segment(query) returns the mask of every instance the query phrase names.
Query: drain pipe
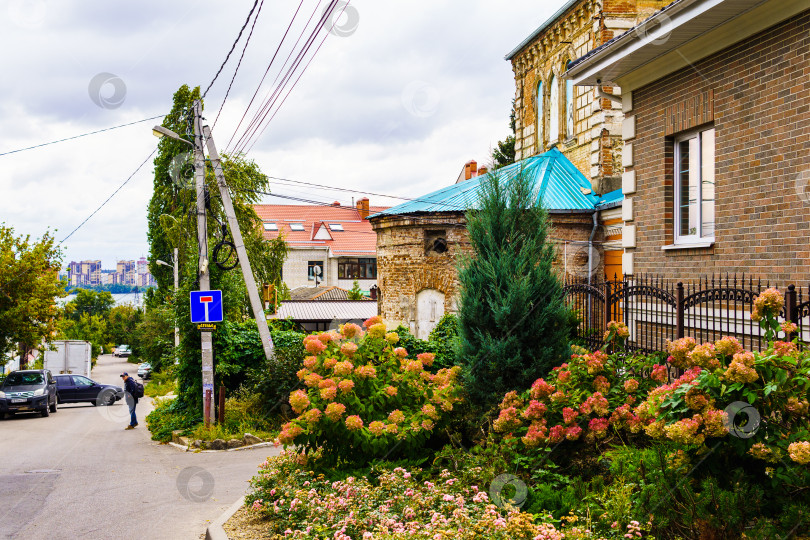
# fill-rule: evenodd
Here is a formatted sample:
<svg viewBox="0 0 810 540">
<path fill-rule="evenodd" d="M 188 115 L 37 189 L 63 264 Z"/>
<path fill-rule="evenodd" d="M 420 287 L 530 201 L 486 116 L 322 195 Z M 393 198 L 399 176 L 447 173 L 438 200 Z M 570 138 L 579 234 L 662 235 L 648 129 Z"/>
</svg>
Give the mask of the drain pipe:
<svg viewBox="0 0 810 540">
<path fill-rule="evenodd" d="M 597 230 L 598 224 L 598 210 L 594 210 L 592 215 L 593 221 L 593 227 L 589 239 L 589 256 L 588 267 L 589 271 L 588 278 L 588 284 L 590 287 L 592 278 L 593 268 L 593 240 Z"/>
<path fill-rule="evenodd" d="M 623 103 L 621 96 L 606 93 L 602 88 L 601 83 L 602 83 L 601 79 L 597 79 L 597 84 L 596 89 L 597 95 L 601 98 L 608 99 L 620 105 L 620 107 Z"/>
</svg>

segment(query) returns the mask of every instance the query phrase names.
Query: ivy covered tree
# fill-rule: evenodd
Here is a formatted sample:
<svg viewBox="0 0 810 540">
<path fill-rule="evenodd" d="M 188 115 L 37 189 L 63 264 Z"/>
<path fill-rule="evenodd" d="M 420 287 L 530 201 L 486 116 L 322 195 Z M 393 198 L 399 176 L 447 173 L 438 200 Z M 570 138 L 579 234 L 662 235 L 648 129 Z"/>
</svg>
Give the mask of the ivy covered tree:
<svg viewBox="0 0 810 540">
<path fill-rule="evenodd" d="M 188 292 L 198 289 L 196 197 L 192 147 L 185 143 L 165 137 L 160 140 L 155 165 L 154 192 L 148 208 L 148 230 L 150 268 L 158 284 L 157 290 L 146 302 L 150 310 L 165 305 L 180 330 L 178 381 L 180 391 L 176 407 L 190 411 L 201 411 L 200 333 L 189 321 Z M 263 283 L 281 284 L 281 269 L 287 254 L 287 245 L 282 235 L 271 241 L 264 240 L 262 222 L 253 207 L 269 189 L 268 179 L 256 163 L 240 155 L 222 154 L 222 166 L 255 280 L 260 289 Z M 231 240 L 224 209 L 213 170 L 206 166 L 205 183 L 207 191 L 208 254 L 211 289 L 223 290 L 226 321 L 238 322 L 252 317 L 246 287 L 239 269 L 223 270 L 215 264 L 214 249 L 221 242 Z M 194 141 L 191 111 L 195 99 L 199 99 L 200 91 L 184 85 L 174 94 L 171 112 L 165 117 L 163 125 L 187 140 Z M 143 354 L 160 365 L 160 359 L 168 357 L 164 346 L 169 340 L 174 321 L 158 320 L 165 311 L 158 311 L 155 317 L 145 318 L 135 335 L 144 336 L 158 328 L 160 335 L 152 345 L 142 347 Z M 170 261 L 174 248 L 178 249 L 179 291 L 175 296 L 172 269 L 158 264 L 156 260 Z M 214 338 L 226 343 L 227 325 L 222 325 Z M 224 355 L 232 351 L 216 351 Z"/>
<path fill-rule="evenodd" d="M 61 263 L 61 252 L 50 233 L 35 241 L 28 235 L 17 236 L 13 228 L 0 223 L 0 365 L 6 365 L 10 355 L 21 344 L 20 352 L 23 356 L 32 348 L 37 347 L 44 339 L 48 339 L 56 328 L 56 299 L 65 296 L 65 283 L 59 280 L 58 273 Z"/>
<path fill-rule="evenodd" d="M 459 359 L 471 401 L 481 410 L 489 410 L 507 391 L 525 389 L 568 356 L 569 312 L 563 301 L 562 285 L 552 266 L 556 250 L 549 237 L 550 229 L 546 211 L 541 207 L 530 171 L 522 169 L 512 175 L 492 173 L 482 180 L 478 209 L 467 212 L 467 223 L 473 254 L 460 262 L 459 275 L 461 290 L 459 317 L 460 342 Z"/>
</svg>

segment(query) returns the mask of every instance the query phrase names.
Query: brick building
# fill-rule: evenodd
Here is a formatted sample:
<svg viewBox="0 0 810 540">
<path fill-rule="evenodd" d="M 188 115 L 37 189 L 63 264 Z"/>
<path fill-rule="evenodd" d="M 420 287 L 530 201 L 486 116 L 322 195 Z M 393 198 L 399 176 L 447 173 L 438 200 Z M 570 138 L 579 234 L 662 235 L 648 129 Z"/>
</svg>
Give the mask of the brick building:
<svg viewBox="0 0 810 540">
<path fill-rule="evenodd" d="M 482 176 L 472 176 L 472 167 L 465 166 L 466 178 L 449 186 L 373 215 L 369 219 L 377 237 L 377 256 L 380 315 L 391 324 L 404 324 L 418 337 L 426 338 L 443 314 L 457 311 L 459 287 L 456 269 L 459 257 L 471 253 L 464 212 L 477 208 Z M 595 195 L 588 180 L 557 148 L 498 170 L 495 174 L 507 181 L 521 170 L 531 175 L 542 203 L 549 213 L 553 228 L 552 236 L 558 247 L 556 266 L 560 273 L 585 280 L 603 273 L 603 262 L 598 255 L 597 245 L 604 239 L 596 218 L 601 210 L 615 204 L 622 197 L 618 190 L 604 197 Z"/>
<path fill-rule="evenodd" d="M 658 24 L 622 35 L 573 63 L 568 74 L 575 85 L 613 84 L 621 87 L 624 113 L 623 140 L 623 270 L 628 274 L 649 272 L 684 281 L 699 274 L 744 272 L 782 283 L 810 280 L 810 228 L 808 224 L 810 171 L 810 4 L 805 0 L 677 0 L 655 16 Z"/>
<path fill-rule="evenodd" d="M 371 207 L 367 198 L 358 200 L 354 208 L 342 206 L 337 201 L 331 205 L 253 205 L 263 224 L 265 238 L 269 240 L 283 234 L 290 250 L 282 269 L 282 280 L 291 289 L 321 285 L 351 289 L 356 279 L 363 290 L 369 291 L 377 282 L 376 236 L 366 218 L 373 212 L 383 211 L 387 207 Z"/>
<path fill-rule="evenodd" d="M 622 160 L 621 130 L 623 115 L 617 89 L 609 85 L 576 86 L 563 78 L 569 63 L 632 28 L 673 0 L 567 0 L 558 11 L 521 42 L 505 57 L 512 63 L 516 86 L 515 104 L 516 122 L 516 160 L 540 154 L 552 147 L 558 148 L 589 180 L 594 192 L 603 194 L 621 188 Z M 608 242 L 600 245 L 597 255 L 604 266 L 606 275 L 621 274 L 621 200 L 598 215 L 603 237 L 608 237 Z"/>
</svg>

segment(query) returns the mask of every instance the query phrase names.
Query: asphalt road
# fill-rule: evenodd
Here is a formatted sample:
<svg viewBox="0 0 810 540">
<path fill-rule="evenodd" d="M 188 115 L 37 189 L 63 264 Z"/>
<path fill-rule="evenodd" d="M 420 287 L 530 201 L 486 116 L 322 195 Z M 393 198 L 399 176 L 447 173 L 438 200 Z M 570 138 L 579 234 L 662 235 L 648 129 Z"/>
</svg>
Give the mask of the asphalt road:
<svg viewBox="0 0 810 540">
<path fill-rule="evenodd" d="M 129 421 L 128 409 L 122 401 L 111 407 L 95 407 L 89 404 L 65 404 L 49 417 L 19 414 L 12 419 L 0 420 L 0 539 L 106 539 L 111 538 L 166 539 L 199 539 L 209 521 L 215 519 L 246 491 L 248 482 L 266 456 L 278 453 L 277 449 L 265 448 L 233 452 L 205 453 L 185 453 L 173 447 L 151 441 L 143 419 L 152 408 L 150 398 L 143 398 L 138 404 L 137 413 L 140 424 L 135 430 L 123 430 Z M 93 379 L 102 383 L 121 385 L 120 372 L 136 372 L 136 365 L 111 356 L 102 356 L 92 374 Z"/>
</svg>

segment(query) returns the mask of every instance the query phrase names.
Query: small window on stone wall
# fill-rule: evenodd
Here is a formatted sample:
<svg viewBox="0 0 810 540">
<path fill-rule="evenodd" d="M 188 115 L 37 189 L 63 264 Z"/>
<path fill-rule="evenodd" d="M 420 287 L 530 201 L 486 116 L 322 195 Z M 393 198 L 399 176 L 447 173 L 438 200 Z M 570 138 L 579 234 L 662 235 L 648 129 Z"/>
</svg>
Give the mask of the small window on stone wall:
<svg viewBox="0 0 810 540">
<path fill-rule="evenodd" d="M 425 233 L 425 256 L 435 256 L 445 254 L 448 250 L 447 238 L 445 230 L 427 230 Z"/>
</svg>

